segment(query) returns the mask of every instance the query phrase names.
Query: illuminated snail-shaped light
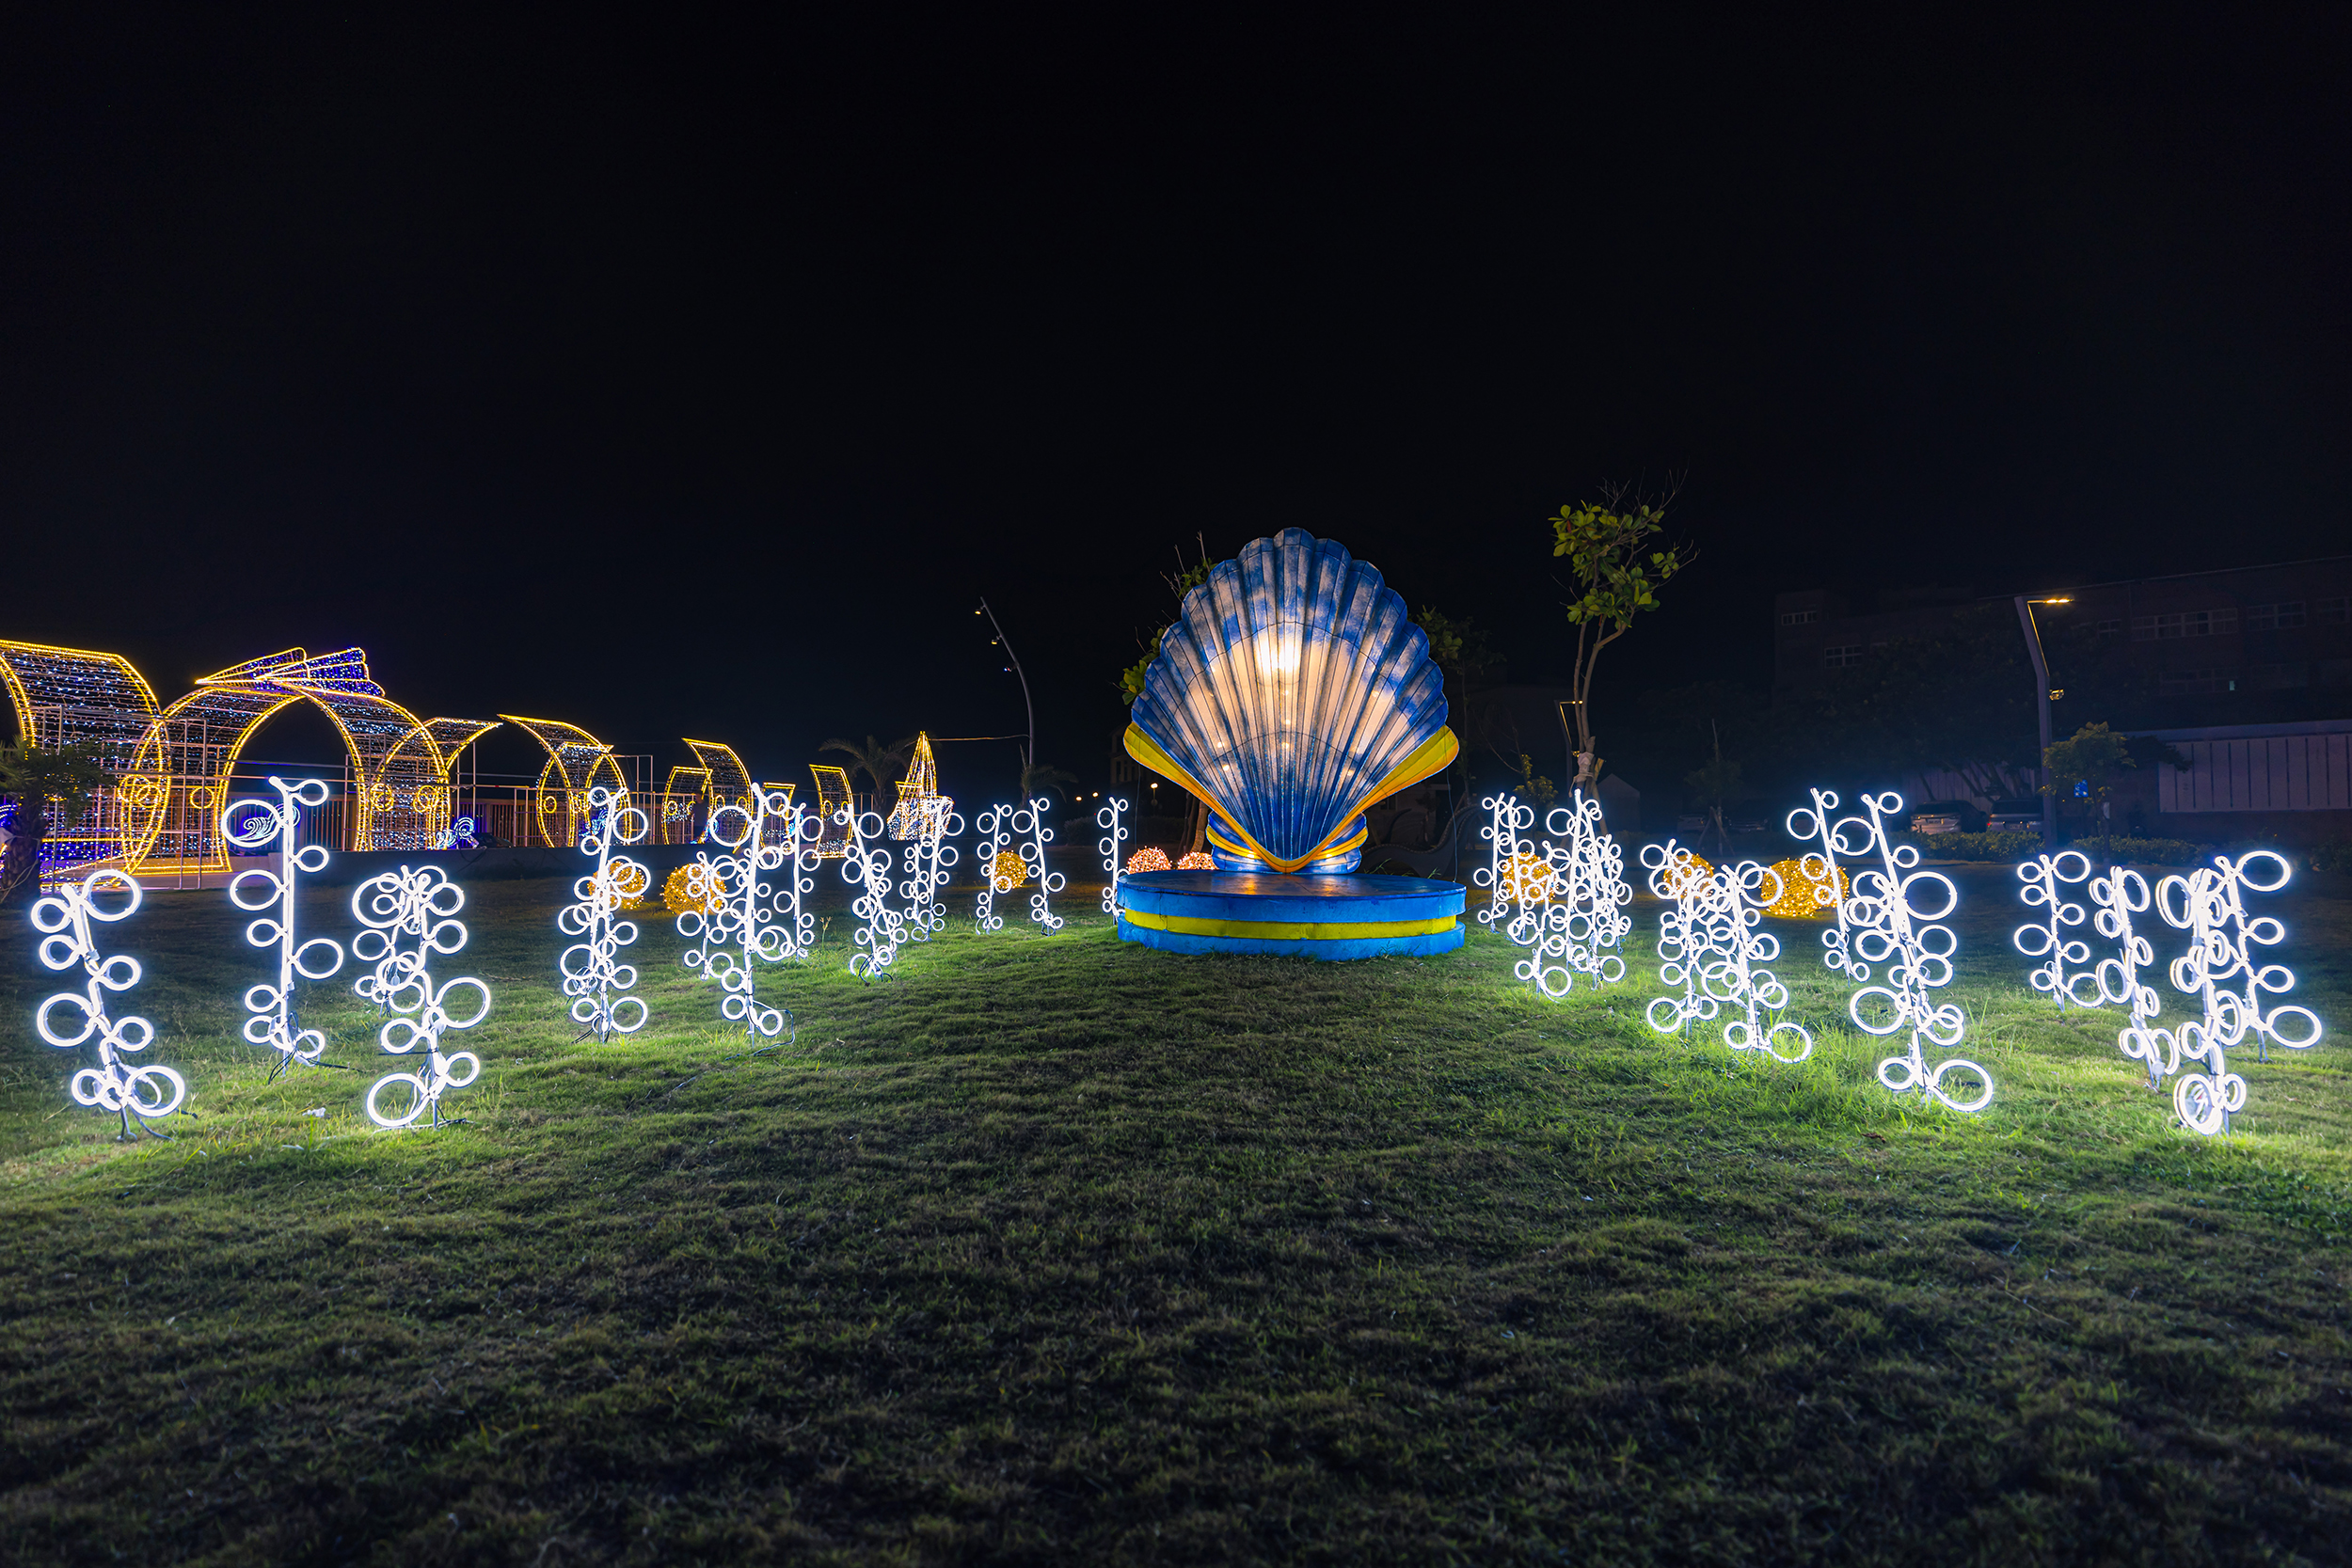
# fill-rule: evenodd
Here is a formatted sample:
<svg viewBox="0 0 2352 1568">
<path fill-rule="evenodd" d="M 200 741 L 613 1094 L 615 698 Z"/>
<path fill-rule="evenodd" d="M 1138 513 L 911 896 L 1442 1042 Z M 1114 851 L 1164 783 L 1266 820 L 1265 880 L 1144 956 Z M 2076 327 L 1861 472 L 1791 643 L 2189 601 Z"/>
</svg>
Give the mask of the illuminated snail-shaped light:
<svg viewBox="0 0 2352 1568">
<path fill-rule="evenodd" d="M 643 809 L 623 803 L 627 796 L 597 784 L 583 792 L 581 803 L 587 823 L 580 837 L 580 851 L 595 859 L 596 870 L 574 882 L 575 902 L 558 912 L 559 930 L 582 939 L 565 949 L 558 959 L 564 994 L 571 998 L 570 1018 L 600 1041 L 642 1028 L 649 1014 L 644 1000 L 626 993 L 637 983 L 635 967 L 618 962 L 618 949 L 632 944 L 640 934 L 634 922 L 614 918 L 618 910 L 644 895 L 652 886 L 650 870 L 631 858 L 612 853 L 614 846 L 641 843 L 650 832 L 650 818 Z"/>
<path fill-rule="evenodd" d="M 134 1138 L 141 1131 L 166 1137 L 147 1123 L 178 1111 L 187 1094 L 184 1078 L 168 1067 L 126 1062 L 123 1053 L 142 1052 L 154 1040 L 154 1026 L 141 1016 L 110 1017 L 106 996 L 135 987 L 143 973 L 136 959 L 126 955 L 100 957 L 90 922 L 114 923 L 127 918 L 140 908 L 143 892 L 132 876 L 107 868 L 37 900 L 30 910 L 31 923 L 43 937 L 37 953 L 43 966 L 56 972 L 80 967 L 84 975 L 84 991 L 51 994 L 35 1011 L 36 1031 L 47 1044 L 64 1050 L 88 1050 L 94 1060 L 72 1074 L 69 1089 L 76 1103 L 119 1115 L 122 1138 Z"/>
<path fill-rule="evenodd" d="M 780 910 L 777 902 L 794 890 L 779 888 L 767 875 L 787 870 L 790 881 L 799 879 L 791 844 L 769 833 L 771 818 L 784 818 L 788 828 L 797 828 L 787 793 L 754 784 L 745 803 L 721 805 L 710 813 L 704 838 L 735 852 L 714 858 L 703 852 L 687 870 L 690 908 L 676 916 L 676 928 L 689 943 L 682 961 L 722 987 L 722 1018 L 742 1023 L 749 1037 L 775 1038 L 793 1023 L 790 1011 L 760 1004 L 756 994 L 756 962 L 774 963 L 796 954 L 794 903 Z"/>
<path fill-rule="evenodd" d="M 323 804 L 329 795 L 326 784 L 318 778 L 289 783 L 272 775 L 266 782 L 280 799 L 276 803 L 253 798 L 233 801 L 220 814 L 220 832 L 230 844 L 251 852 L 265 852 L 275 846 L 281 856 L 281 873 L 259 868 L 241 872 L 229 883 L 229 895 L 235 908 L 262 916 L 247 924 L 245 939 L 255 948 L 278 948 L 277 983 L 256 984 L 243 994 L 248 1016 L 242 1030 L 246 1039 L 278 1053 L 269 1076 L 273 1079 L 294 1064 L 315 1065 L 328 1043 L 322 1030 L 301 1028 L 295 999 L 296 979 L 326 980 L 341 970 L 346 958 L 342 944 L 324 937 L 297 942 L 296 913 L 299 879 L 324 870 L 331 858 L 324 846 L 295 847 L 303 809 Z"/>
<path fill-rule="evenodd" d="M 1115 914 L 1117 911 L 1117 886 L 1121 873 L 1122 862 L 1120 850 L 1130 836 L 1122 819 L 1128 807 L 1124 799 L 1112 797 L 1094 814 L 1097 826 L 1104 831 L 1104 836 L 1098 841 L 1098 853 L 1103 856 L 1107 880 L 1102 895 L 1102 908 L 1104 914 Z"/>
<path fill-rule="evenodd" d="M 2263 1006 L 2263 996 L 2281 994 L 2295 987 L 2295 975 L 2282 965 L 2258 963 L 2256 950 L 2284 941 L 2284 926 L 2273 916 L 2249 917 L 2244 894 L 2279 892 L 2291 878 L 2291 865 L 2276 851 L 2254 850 L 2235 859 L 2217 855 L 2213 866 L 2162 879 L 2153 899 L 2165 923 L 2191 933 L 2188 950 L 2169 966 L 2173 987 L 2201 1001 L 2201 1017 L 2183 1022 L 2174 1032 L 2180 1060 L 2200 1065 L 2203 1071 L 2180 1073 L 2174 1088 L 2175 1108 L 2185 1128 L 2205 1135 L 2228 1131 L 2231 1117 L 2247 1103 L 2247 1081 L 2228 1069 L 2227 1053 L 2252 1036 L 2260 1061 L 2267 1061 L 2267 1044 L 2301 1051 L 2318 1042 L 2324 1030 L 2315 1013 L 2298 1005 Z"/>
<path fill-rule="evenodd" d="M 2020 953 L 2045 960 L 2028 975 L 2033 989 L 2052 994 L 2062 1009 L 2070 999 L 2078 1006 L 2096 1007 L 2102 1004 L 2096 974 L 2089 968 L 2091 954 L 2088 942 L 2069 933 L 2087 923 L 2086 907 L 2066 897 L 2066 887 L 2087 883 L 2090 875 L 2090 861 L 2079 851 L 2069 849 L 2053 856 L 2045 852 L 2016 866 L 2024 905 L 2047 911 L 2043 918 L 2028 921 L 2015 928 L 2011 940 Z"/>
<path fill-rule="evenodd" d="M 1955 974 L 1956 933 L 1941 922 L 1958 908 L 1958 889 L 1947 877 L 1918 869 L 1918 847 L 1890 841 L 1886 823 L 1903 811 L 1899 793 L 1857 797 L 1867 818 L 1846 818 L 1836 825 L 1837 837 L 1858 857 L 1876 855 L 1877 864 L 1855 872 L 1843 913 L 1852 939 L 1848 974 L 1863 979 L 1869 965 L 1884 965 L 1884 983 L 1861 985 L 1849 999 L 1849 1016 L 1860 1029 L 1877 1036 L 1907 1036 L 1904 1053 L 1882 1060 L 1877 1072 L 1883 1085 L 1899 1094 L 1914 1091 L 1961 1113 L 1979 1112 L 1994 1100 L 1994 1083 L 1987 1069 L 1970 1060 L 1954 1056 L 1930 1066 L 1927 1048 L 1955 1049 L 1965 1036 L 1965 1016 L 1955 1003 L 1936 1003 L 1929 993 L 1949 984 Z"/>
</svg>

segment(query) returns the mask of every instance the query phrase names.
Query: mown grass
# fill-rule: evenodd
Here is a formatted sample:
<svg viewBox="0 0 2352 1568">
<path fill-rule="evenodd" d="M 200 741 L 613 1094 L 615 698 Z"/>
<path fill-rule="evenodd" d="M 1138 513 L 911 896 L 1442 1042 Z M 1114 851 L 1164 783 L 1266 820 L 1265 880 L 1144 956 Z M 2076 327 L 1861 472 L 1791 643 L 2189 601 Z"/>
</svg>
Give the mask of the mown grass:
<svg viewBox="0 0 2352 1568">
<path fill-rule="evenodd" d="M 966 924 L 866 984 L 844 974 L 846 918 L 816 961 L 762 976 L 797 1011 L 797 1043 L 754 1056 L 675 962 L 679 942 L 657 924 L 637 949 L 656 1021 L 610 1046 L 575 1041 L 549 982 L 558 881 L 474 889 L 468 971 L 493 979 L 497 1006 L 468 1042 L 488 1065 L 450 1104 L 466 1125 L 404 1134 L 371 1132 L 356 1115 L 371 1077 L 365 1015 L 319 987 L 309 1020 L 362 1070 L 301 1072 L 270 1085 L 258 1053 L 235 1039 L 236 992 L 259 970 L 220 895 L 156 895 L 109 947 L 145 959 L 150 978 L 133 994 L 195 1093 L 173 1143 L 111 1143 L 97 1116 L 62 1109 L 66 1062 L 25 1026 L 52 978 L 34 964 L 21 911 L 0 935 L 0 1553 L 9 1560 L 413 1563 L 795 1561 L 2341 1561 L 2352 1521 L 2346 1053 L 2333 1038 L 2304 1055 L 2247 1067 L 2253 1102 L 2227 1141 L 2171 1127 L 2103 1014 L 2060 1017 L 2024 989 L 2007 873 L 1964 871 L 1963 979 L 1974 1052 L 2000 1082 L 1995 1107 L 1974 1120 L 1893 1101 L 1871 1077 L 1880 1043 L 1833 1025 L 1795 1068 L 1734 1059 L 1712 1037 L 1660 1039 L 1639 1022 L 1650 976 L 1556 1005 L 1510 979 L 1515 949 L 1485 933 L 1446 958 L 1343 964 L 1160 956 L 1117 942 L 1099 914 L 1060 933 L 973 935 Z M 2280 899 L 2308 1001 L 2345 1020 L 2352 898 L 2323 889 Z M 1843 1016 L 1808 927 L 1788 927 L 1794 1014 L 1820 1025 Z"/>
</svg>

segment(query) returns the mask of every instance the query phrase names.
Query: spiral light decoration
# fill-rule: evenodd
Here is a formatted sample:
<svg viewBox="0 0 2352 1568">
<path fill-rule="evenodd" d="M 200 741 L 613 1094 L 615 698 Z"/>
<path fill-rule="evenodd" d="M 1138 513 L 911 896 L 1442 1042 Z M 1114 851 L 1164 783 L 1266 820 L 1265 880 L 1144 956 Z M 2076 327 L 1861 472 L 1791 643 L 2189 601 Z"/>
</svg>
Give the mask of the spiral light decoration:
<svg viewBox="0 0 2352 1568">
<path fill-rule="evenodd" d="M 1120 847 L 1130 836 L 1123 821 L 1128 803 L 1123 800 L 1113 796 L 1096 814 L 1097 826 L 1104 830 L 1104 836 L 1098 841 L 1098 853 L 1102 854 L 1108 880 L 1102 894 L 1102 910 L 1106 914 L 1115 914 L 1117 910 L 1117 885 L 1121 873 Z"/>
<path fill-rule="evenodd" d="M 294 1000 L 294 979 L 331 978 L 346 961 L 343 948 L 331 939 L 318 938 L 297 944 L 295 912 L 298 878 L 324 870 L 331 857 L 323 846 L 294 847 L 302 809 L 325 803 L 329 792 L 324 780 L 311 779 L 291 784 L 272 775 L 266 782 L 280 796 L 278 803 L 250 799 L 231 802 L 220 816 L 220 832 L 230 844 L 253 852 L 266 852 L 273 844 L 281 854 L 282 875 L 260 868 L 244 871 L 231 879 L 228 894 L 235 908 L 255 913 L 276 907 L 277 912 L 249 922 L 245 932 L 249 944 L 258 948 L 278 947 L 278 983 L 252 986 L 243 994 L 244 1005 L 250 1015 L 242 1028 L 249 1043 L 267 1046 L 278 1053 L 268 1077 L 273 1080 L 294 1064 L 315 1065 L 328 1042 L 321 1030 L 301 1028 Z"/>
<path fill-rule="evenodd" d="M 109 1018 L 105 994 L 128 990 L 139 982 L 142 967 L 129 955 L 100 958 L 89 922 L 112 923 L 135 914 L 143 900 L 140 885 L 122 870 L 103 869 L 36 901 L 29 911 L 34 929 L 44 934 L 38 951 L 42 965 L 55 972 L 79 967 L 85 975 L 85 992 L 61 991 L 45 999 L 36 1010 L 36 1029 L 45 1042 L 67 1051 L 92 1045 L 96 1062 L 74 1072 L 69 1089 L 76 1103 L 119 1114 L 122 1139 L 135 1138 L 140 1131 L 165 1137 L 147 1122 L 175 1112 L 186 1097 L 185 1080 L 169 1067 L 126 1063 L 121 1053 L 144 1051 L 155 1037 L 152 1024 L 142 1017 Z M 123 894 L 122 906 L 110 911 L 100 904 L 102 895 Z M 60 1010 L 80 1016 L 74 1024 L 61 1026 Z"/>
<path fill-rule="evenodd" d="M 2244 894 L 2278 892 L 2292 876 L 2286 858 L 2270 850 L 2253 850 L 2234 860 L 2217 855 L 2212 867 L 2162 879 L 2153 899 L 2165 923 L 2191 933 L 2189 950 L 2169 966 L 2172 986 L 2201 1003 L 2201 1018 L 2182 1022 L 2176 1032 L 2179 1058 L 2202 1065 L 2203 1072 L 2182 1073 L 2174 1086 L 2175 1110 L 2186 1129 L 2206 1135 L 2228 1131 L 2231 1116 L 2245 1106 L 2248 1091 L 2244 1078 L 2228 1070 L 2226 1053 L 2252 1036 L 2259 1060 L 2267 1061 L 2266 1043 L 2305 1050 L 2321 1038 L 2322 1022 L 2307 1007 L 2284 1004 L 2264 1012 L 2264 993 L 2280 994 L 2295 987 L 2295 975 L 2281 964 L 2257 964 L 2255 950 L 2283 942 L 2285 927 L 2273 916 L 2248 918 Z M 2263 862 L 2265 880 L 2250 873 Z"/>
<path fill-rule="evenodd" d="M 560 931 L 584 939 L 564 950 L 558 961 L 564 994 L 572 998 L 570 1018 L 604 1044 L 614 1034 L 633 1033 L 646 1022 L 649 1008 L 642 998 L 618 994 L 632 990 L 638 976 L 634 967 L 617 962 L 618 949 L 634 943 L 640 931 L 634 922 L 615 919 L 616 910 L 643 895 L 652 886 L 651 871 L 631 858 L 612 854 L 613 846 L 641 843 L 650 832 L 650 818 L 643 809 L 625 803 L 626 795 L 597 784 L 585 791 L 587 825 L 580 840 L 580 852 L 595 859 L 596 871 L 575 880 L 576 902 L 559 912 Z"/>
<path fill-rule="evenodd" d="M 1808 790 L 1813 804 L 1793 810 L 1785 821 L 1788 832 L 1801 841 L 1820 845 L 1799 858 L 1798 866 L 1803 884 L 1809 889 L 1818 908 L 1829 910 L 1836 924 L 1821 933 L 1825 967 L 1860 984 L 1869 980 L 1869 966 L 1853 952 L 1851 928 L 1846 905 L 1852 893 L 1851 876 L 1839 865 L 1840 855 L 1851 861 L 1868 853 L 1867 842 L 1849 842 L 1839 837 L 1840 827 L 1860 827 L 1859 818 L 1835 819 L 1832 815 L 1841 803 L 1836 791 Z"/>
<path fill-rule="evenodd" d="M 2089 890 L 2096 909 L 2092 917 L 2097 933 L 2118 943 L 2115 957 L 2101 959 L 2092 973 L 2102 1004 L 2128 1006 L 2131 1022 L 2118 1033 L 2118 1047 L 2125 1057 L 2142 1062 L 2149 1069 L 2151 1091 L 2158 1089 L 2162 1079 L 2179 1069 L 2179 1045 L 2174 1032 L 2152 1025 L 2162 1006 L 2155 987 L 2141 979 L 2139 971 L 2154 966 L 2152 943 L 2133 928 L 2132 915 L 2148 911 L 2153 896 L 2147 881 L 2137 872 L 2116 866 L 2106 875 L 2091 879 Z"/>
<path fill-rule="evenodd" d="M 2047 959 L 2028 975 L 2034 989 L 2052 994 L 2062 1011 L 2070 999 L 2078 1006 L 2096 1007 L 2102 1004 L 2096 973 L 2087 968 L 2091 954 L 2088 942 L 2067 933 L 2084 925 L 2088 917 L 2084 905 L 2066 899 L 2065 887 L 2089 881 L 2091 867 L 2088 856 L 2070 848 L 2055 856 L 2043 853 L 2016 866 L 2024 905 L 2048 911 L 2043 920 L 2029 920 L 2013 930 L 2012 942 L 2026 956 Z"/>
<path fill-rule="evenodd" d="M 755 960 L 773 963 L 795 954 L 797 894 L 781 912 L 774 907 L 782 897 L 773 882 L 763 880 L 762 874 L 787 869 L 796 857 L 786 842 L 770 842 L 769 823 L 792 817 L 787 792 L 751 784 L 748 805 L 726 803 L 711 811 L 704 838 L 735 852 L 714 858 L 702 852 L 687 869 L 691 908 L 675 916 L 676 929 L 689 942 L 682 961 L 722 988 L 722 1018 L 743 1023 L 748 1037 L 775 1038 L 792 1022 L 789 1012 L 762 1004 L 757 1000 Z M 792 864 L 789 880 L 798 882 L 798 867 Z"/>
<path fill-rule="evenodd" d="M 1763 913 L 1785 897 L 1787 887 L 1779 872 L 1752 861 L 1698 873 L 1694 856 L 1671 841 L 1644 849 L 1653 890 L 1675 899 L 1676 908 L 1661 918 L 1661 981 L 1683 989 L 1683 995 L 1654 998 L 1645 1011 L 1646 1022 L 1661 1033 L 1677 1033 L 1689 1020 L 1712 1020 L 1724 1009 L 1739 1009 L 1746 1016 L 1724 1021 L 1723 1041 L 1733 1051 L 1760 1053 L 1791 1066 L 1808 1058 L 1814 1044 L 1810 1032 L 1794 1021 L 1769 1022 L 1761 1015 L 1785 1009 L 1790 997 L 1784 983 L 1763 966 L 1781 955 L 1777 936 L 1759 929 Z"/>
<path fill-rule="evenodd" d="M 1934 1004 L 1929 992 L 1951 983 L 1958 939 L 1949 926 L 1936 925 L 1958 906 L 1957 887 L 1940 873 L 1915 870 L 1920 857 L 1916 846 L 1892 844 L 1886 823 L 1904 809 L 1899 793 L 1858 796 L 1866 817 L 1840 818 L 1828 834 L 1847 853 L 1877 856 L 1878 865 L 1856 872 L 1841 914 L 1853 938 L 1847 972 L 1858 979 L 1867 979 L 1867 965 L 1885 964 L 1885 983 L 1862 985 L 1849 999 L 1849 1016 L 1867 1033 L 1882 1036 L 1909 1034 L 1905 1053 L 1881 1061 L 1877 1073 L 1883 1085 L 1898 1094 L 1914 1091 L 1963 1114 L 1980 1111 L 1994 1099 L 1994 1084 L 1985 1068 L 1958 1056 L 1929 1067 L 1926 1048 L 1955 1049 L 1965 1035 L 1965 1017 L 1955 1003 Z M 1944 1081 L 1954 1074 L 1977 1078 L 1981 1086 L 1976 1093 L 1947 1093 Z"/>
</svg>

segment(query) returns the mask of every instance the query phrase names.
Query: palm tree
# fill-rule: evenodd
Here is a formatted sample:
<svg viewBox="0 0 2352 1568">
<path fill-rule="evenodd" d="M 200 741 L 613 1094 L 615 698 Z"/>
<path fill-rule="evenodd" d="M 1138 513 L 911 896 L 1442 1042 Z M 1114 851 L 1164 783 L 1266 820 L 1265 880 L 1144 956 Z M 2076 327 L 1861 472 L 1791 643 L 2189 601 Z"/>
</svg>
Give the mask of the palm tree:
<svg viewBox="0 0 2352 1568">
<path fill-rule="evenodd" d="M 1041 794 L 1050 795 L 1078 783 L 1076 775 L 1047 764 L 1029 764 L 1023 768 L 1021 785 L 1022 799 L 1025 803 Z"/>
<path fill-rule="evenodd" d="M 51 824 L 65 825 L 79 817 L 95 793 L 116 784 L 103 750 L 86 743 L 47 749 L 23 744 L 0 746 L 0 793 L 14 797 L 15 805 L 4 863 L 0 863 L 0 902 L 30 881 L 38 891 L 41 850 Z"/>
<path fill-rule="evenodd" d="M 820 745 L 819 751 L 838 751 L 854 758 L 850 772 L 864 772 L 871 782 L 878 796 L 898 779 L 911 757 L 917 736 L 910 736 L 885 746 L 880 745 L 869 733 L 862 746 L 850 740 L 829 738 Z"/>
</svg>

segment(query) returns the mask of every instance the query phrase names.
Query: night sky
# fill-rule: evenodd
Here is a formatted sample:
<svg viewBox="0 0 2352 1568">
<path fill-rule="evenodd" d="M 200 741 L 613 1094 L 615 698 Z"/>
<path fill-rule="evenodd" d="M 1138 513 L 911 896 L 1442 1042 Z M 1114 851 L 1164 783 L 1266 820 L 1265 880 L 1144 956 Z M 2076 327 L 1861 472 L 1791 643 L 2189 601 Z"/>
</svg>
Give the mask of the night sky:
<svg viewBox="0 0 2352 1568">
<path fill-rule="evenodd" d="M 685 734 L 732 741 L 765 777 L 799 777 L 827 735 L 994 735 L 1023 728 L 1022 697 L 971 610 L 985 593 L 1030 670 L 1043 758 L 1099 781 L 1123 720 L 1112 681 L 1173 606 L 1157 578 L 1199 534 L 1216 556 L 1291 524 L 1343 540 L 1411 600 L 1488 624 L 1520 680 L 1565 667 L 1547 515 L 1611 481 L 1681 484 L 1673 517 L 1701 560 L 1603 671 L 1603 700 L 1713 674 L 1767 685 L 1772 592 L 1820 584 L 1946 583 L 1988 593 L 2342 551 L 2352 483 L 2346 10 L 2143 7 L 2051 16 L 1958 7 L 1926 22 L 1643 13 L 1630 26 L 1470 33 L 1418 18 L 1093 11 L 884 20 L 870 33 L 613 19 L 557 8 L 487 31 L 478 17 L 72 13 L 74 32 L 8 40 L 0 295 L 0 635 L 127 652 L 169 700 L 196 674 L 286 645 L 365 645 L 389 693 L 421 713 L 564 717 L 666 768 Z M 942 752 L 949 790 L 1009 782 L 1009 747 Z"/>
</svg>

